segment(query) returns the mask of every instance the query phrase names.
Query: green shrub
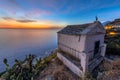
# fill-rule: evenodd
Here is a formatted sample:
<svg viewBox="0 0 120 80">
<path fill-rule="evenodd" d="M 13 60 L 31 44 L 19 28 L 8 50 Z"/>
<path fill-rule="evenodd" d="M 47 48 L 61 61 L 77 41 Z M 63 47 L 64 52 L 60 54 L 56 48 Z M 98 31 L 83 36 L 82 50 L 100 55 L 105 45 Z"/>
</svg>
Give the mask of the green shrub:
<svg viewBox="0 0 120 80">
<path fill-rule="evenodd" d="M 3 74 L 2 72 L 1 74 L 0 78 L 1 77 L 7 80 L 32 80 L 38 76 L 40 72 L 41 71 L 45 68 L 52 59 L 56 57 L 56 50 L 54 53 L 48 56 L 43 59 L 39 58 L 40 59 L 36 59 L 36 63 L 34 65 L 33 62 L 34 58 L 35 60 L 35 55 L 30 54 L 27 56 L 26 57 L 23 61 L 22 61 L 15 59 L 15 64 L 11 67 L 13 68 L 10 68 L 8 62 L 7 64 L 7 59 L 3 59 L 5 60 L 3 61 L 6 66 L 6 70 Z"/>
</svg>

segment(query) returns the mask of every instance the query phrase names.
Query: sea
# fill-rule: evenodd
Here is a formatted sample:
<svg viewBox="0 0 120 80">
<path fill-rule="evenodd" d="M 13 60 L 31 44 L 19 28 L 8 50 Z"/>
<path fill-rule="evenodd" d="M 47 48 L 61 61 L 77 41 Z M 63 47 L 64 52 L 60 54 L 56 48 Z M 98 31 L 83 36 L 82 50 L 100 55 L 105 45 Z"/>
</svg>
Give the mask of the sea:
<svg viewBox="0 0 120 80">
<path fill-rule="evenodd" d="M 37 57 L 44 57 L 50 54 L 50 52 L 57 48 L 57 32 L 61 29 L 0 29 L 0 72 L 4 71 L 6 68 L 3 62 L 3 61 L 5 58 L 9 61 L 8 62 L 10 65 L 11 67 L 14 63 L 15 58 L 16 59 L 21 60 L 25 60 L 23 59 L 27 56 L 25 55 L 33 54 Z"/>
</svg>

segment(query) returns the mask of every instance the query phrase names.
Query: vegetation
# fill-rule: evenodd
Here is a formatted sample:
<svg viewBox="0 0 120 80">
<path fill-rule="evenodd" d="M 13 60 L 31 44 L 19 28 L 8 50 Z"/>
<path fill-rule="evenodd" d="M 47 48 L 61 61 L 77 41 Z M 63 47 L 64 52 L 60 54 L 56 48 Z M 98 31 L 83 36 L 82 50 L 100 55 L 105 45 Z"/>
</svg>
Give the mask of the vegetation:
<svg viewBox="0 0 120 80">
<path fill-rule="evenodd" d="M 7 59 L 3 59 L 5 60 L 3 61 L 6 66 L 6 71 L 0 75 L 1 78 L 8 80 L 33 80 L 39 75 L 40 71 L 42 71 L 49 63 L 52 59 L 56 57 L 56 50 L 54 53 L 48 56 L 43 59 L 42 58 L 36 59 L 36 63 L 34 65 L 35 55 L 30 54 L 27 56 L 26 57 L 23 61 L 22 61 L 15 59 L 15 63 L 12 67 L 11 69 L 8 63 Z"/>
<path fill-rule="evenodd" d="M 112 62 L 105 61 L 100 65 L 99 70 L 101 74 L 99 76 L 98 74 L 97 80 L 119 80 L 120 78 L 120 59 L 119 59 L 117 60 L 116 60 Z"/>
<path fill-rule="evenodd" d="M 99 71 L 98 69 L 99 73 L 97 77 L 97 80 L 118 80 L 120 77 L 120 59 L 117 60 L 112 61 L 114 62 L 106 61 L 106 60 L 102 62 L 102 63 L 99 67 Z M 116 31 L 116 33 L 115 31 L 115 30 L 112 29 L 106 32 L 108 33 L 105 35 L 105 41 L 107 44 L 106 54 L 108 55 L 112 55 L 110 54 L 115 55 L 119 55 L 120 57 L 120 32 L 118 31 Z M 109 34 L 110 32 L 115 32 L 115 33 L 111 34 Z"/>
<path fill-rule="evenodd" d="M 105 37 L 105 42 L 107 43 L 107 47 L 106 52 L 108 55 L 111 54 L 116 55 L 120 55 L 120 34 L 110 35 L 107 34 Z"/>
<path fill-rule="evenodd" d="M 40 75 L 37 80 L 81 80 L 81 79 L 67 68 L 57 57 L 53 59 L 50 63 L 40 74 Z"/>
</svg>

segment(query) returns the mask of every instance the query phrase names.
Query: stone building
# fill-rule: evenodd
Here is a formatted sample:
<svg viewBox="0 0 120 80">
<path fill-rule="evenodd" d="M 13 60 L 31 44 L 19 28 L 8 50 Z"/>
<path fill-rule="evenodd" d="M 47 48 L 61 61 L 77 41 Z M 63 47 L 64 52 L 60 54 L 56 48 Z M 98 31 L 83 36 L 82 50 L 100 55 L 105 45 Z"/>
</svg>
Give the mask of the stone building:
<svg viewBox="0 0 120 80">
<path fill-rule="evenodd" d="M 104 28 L 100 22 L 96 19 L 96 21 L 92 23 L 83 24 L 79 25 L 69 25 L 61 30 L 57 33 L 58 37 L 58 50 L 59 50 L 57 54 L 57 56 L 64 64 L 65 65 L 73 72 L 79 76 L 82 77 L 84 77 L 85 73 L 89 71 L 90 72 L 92 72 L 95 67 L 99 65 L 102 60 L 103 60 L 105 55 L 106 45 L 104 42 L 104 36 L 106 32 Z"/>
</svg>

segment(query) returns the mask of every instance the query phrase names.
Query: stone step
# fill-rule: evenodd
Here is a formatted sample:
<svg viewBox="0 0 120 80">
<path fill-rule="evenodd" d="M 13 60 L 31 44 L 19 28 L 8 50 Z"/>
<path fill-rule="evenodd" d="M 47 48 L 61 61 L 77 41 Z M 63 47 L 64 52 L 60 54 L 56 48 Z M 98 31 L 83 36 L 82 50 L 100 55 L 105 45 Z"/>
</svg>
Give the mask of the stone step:
<svg viewBox="0 0 120 80">
<path fill-rule="evenodd" d="M 88 66 L 89 71 L 92 72 L 94 68 L 98 66 L 99 62 L 100 64 L 101 62 L 104 58 L 102 56 L 98 56 L 100 57 L 95 58 Z"/>
</svg>

